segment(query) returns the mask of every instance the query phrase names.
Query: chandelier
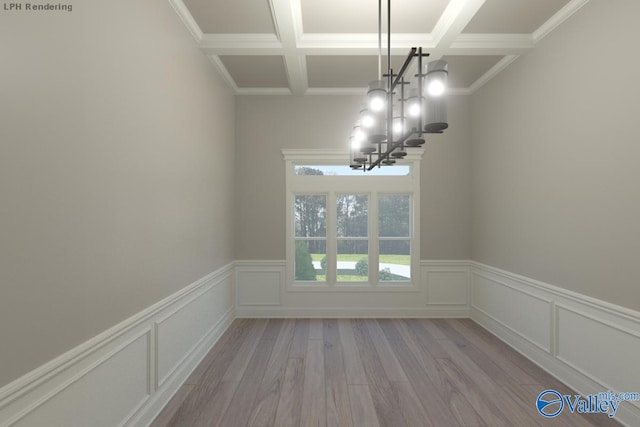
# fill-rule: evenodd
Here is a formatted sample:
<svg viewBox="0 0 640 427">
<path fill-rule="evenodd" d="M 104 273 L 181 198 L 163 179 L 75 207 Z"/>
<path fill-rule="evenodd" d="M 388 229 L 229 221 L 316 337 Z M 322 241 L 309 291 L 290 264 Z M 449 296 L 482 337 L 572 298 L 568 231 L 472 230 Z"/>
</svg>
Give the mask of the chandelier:
<svg viewBox="0 0 640 427">
<path fill-rule="evenodd" d="M 448 128 L 445 93 L 447 88 L 448 66 L 444 60 L 431 61 L 423 69 L 423 58 L 430 56 L 423 52 L 421 47 L 412 47 L 399 71 L 395 73 L 391 66 L 391 0 L 387 0 L 387 72 L 382 74 L 382 0 L 378 0 L 378 80 L 369 83 L 366 102 L 362 107 L 350 137 L 350 167 L 355 170 L 369 171 L 376 167 L 392 165 L 407 155 L 406 148 L 419 147 L 425 143 L 424 134 L 441 133 Z M 411 68 L 414 59 L 417 59 L 417 67 Z M 413 69 L 416 73 L 412 75 L 408 71 Z"/>
</svg>

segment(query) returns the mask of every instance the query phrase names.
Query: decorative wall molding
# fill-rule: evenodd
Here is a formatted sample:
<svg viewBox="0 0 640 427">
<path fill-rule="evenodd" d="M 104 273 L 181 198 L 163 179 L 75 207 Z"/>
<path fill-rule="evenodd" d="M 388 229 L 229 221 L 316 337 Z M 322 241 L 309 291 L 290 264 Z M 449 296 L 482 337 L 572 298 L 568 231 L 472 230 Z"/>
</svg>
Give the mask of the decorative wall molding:
<svg viewBox="0 0 640 427">
<path fill-rule="evenodd" d="M 583 395 L 593 394 L 609 390 L 616 392 L 639 392 L 640 372 L 637 368 L 637 357 L 640 353 L 640 313 L 551 285 L 476 262 L 470 262 L 471 272 L 471 304 L 470 317 L 538 365 Z M 640 425 L 640 401 L 622 403 L 616 415 L 616 420 L 630 426 Z"/>
<path fill-rule="evenodd" d="M 281 297 L 285 284 L 285 278 L 286 274 L 285 270 L 286 264 L 284 261 L 237 261 L 235 272 L 236 308 L 247 306 L 279 306 L 281 302 Z"/>
<path fill-rule="evenodd" d="M 286 261 L 282 260 L 266 261 L 243 261 L 236 261 L 236 316 L 241 317 L 451 317 L 468 317 L 469 311 L 469 265 L 468 261 L 421 261 L 411 286 L 392 285 L 369 287 L 347 286 L 343 285 L 306 288 L 287 286 Z"/>
<path fill-rule="evenodd" d="M 0 389 L 0 427 L 53 425 L 76 426 L 121 426 L 148 425 L 178 389 L 234 319 L 233 264 L 228 264 L 148 308 Z"/>
</svg>

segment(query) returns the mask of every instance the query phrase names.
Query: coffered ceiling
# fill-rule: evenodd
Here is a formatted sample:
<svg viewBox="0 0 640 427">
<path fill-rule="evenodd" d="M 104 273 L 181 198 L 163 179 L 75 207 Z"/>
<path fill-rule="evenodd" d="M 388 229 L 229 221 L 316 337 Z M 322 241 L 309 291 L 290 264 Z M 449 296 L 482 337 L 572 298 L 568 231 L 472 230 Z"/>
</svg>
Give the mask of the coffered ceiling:
<svg viewBox="0 0 640 427">
<path fill-rule="evenodd" d="M 378 29 L 378 0 L 169 0 L 202 49 L 208 56 L 236 94 L 365 94 L 368 81 L 377 79 Z M 454 93 L 472 93 L 506 67 L 520 55 L 535 48 L 535 44 L 590 0 L 392 0 L 391 21 L 392 63 L 395 69 L 403 62 L 410 48 L 420 46 L 431 55 L 427 60 L 444 59 L 449 62 L 449 83 Z"/>
</svg>

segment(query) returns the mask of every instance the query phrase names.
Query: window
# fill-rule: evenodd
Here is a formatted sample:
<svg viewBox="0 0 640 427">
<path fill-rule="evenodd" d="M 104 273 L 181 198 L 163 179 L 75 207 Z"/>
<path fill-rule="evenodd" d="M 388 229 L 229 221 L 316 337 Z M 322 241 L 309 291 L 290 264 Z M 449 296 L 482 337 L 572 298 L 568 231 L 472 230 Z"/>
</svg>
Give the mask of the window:
<svg viewBox="0 0 640 427">
<path fill-rule="evenodd" d="M 418 290 L 416 279 L 419 260 L 419 225 L 416 220 L 419 216 L 419 158 L 409 158 L 396 170 L 379 175 L 341 173 L 337 161 L 332 162 L 331 156 L 321 160 L 316 154 L 307 159 L 301 151 L 285 150 L 284 154 L 287 166 L 287 241 L 288 289 L 314 291 Z M 392 171 L 394 167 L 381 168 L 384 171 Z"/>
</svg>

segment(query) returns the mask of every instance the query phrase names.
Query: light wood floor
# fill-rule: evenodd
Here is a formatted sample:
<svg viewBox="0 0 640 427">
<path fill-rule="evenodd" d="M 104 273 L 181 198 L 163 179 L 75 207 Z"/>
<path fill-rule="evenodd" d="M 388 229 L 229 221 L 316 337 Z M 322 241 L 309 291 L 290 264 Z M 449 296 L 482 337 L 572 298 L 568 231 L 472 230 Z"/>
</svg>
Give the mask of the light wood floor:
<svg viewBox="0 0 640 427">
<path fill-rule="evenodd" d="M 365 427 L 386 426 L 574 426 L 619 425 L 604 415 L 572 414 L 565 410 L 557 418 L 546 419 L 536 412 L 535 401 L 539 393 L 550 387 L 564 394 L 572 391 L 469 319 L 444 320 L 300 319 L 240 319 L 235 321 L 151 426 L 361 426 Z"/>
</svg>

